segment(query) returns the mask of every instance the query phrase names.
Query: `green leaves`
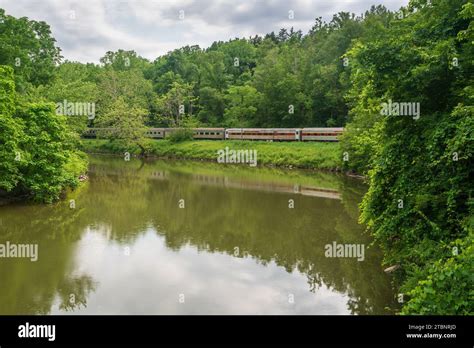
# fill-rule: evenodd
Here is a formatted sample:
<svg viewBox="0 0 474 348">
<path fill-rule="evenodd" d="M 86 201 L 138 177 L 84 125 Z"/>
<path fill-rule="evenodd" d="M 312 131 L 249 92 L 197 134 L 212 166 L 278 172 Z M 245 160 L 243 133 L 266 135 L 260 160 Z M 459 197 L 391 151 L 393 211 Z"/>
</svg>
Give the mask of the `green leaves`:
<svg viewBox="0 0 474 348">
<path fill-rule="evenodd" d="M 0 109 L 0 189 L 9 192 L 9 195 L 18 195 L 27 194 L 35 200 L 45 202 L 51 202 L 59 198 L 62 191 L 67 187 L 77 185 L 79 175 L 86 171 L 86 160 L 73 148 L 72 137 L 66 125 L 66 118 L 55 113 L 54 104 L 41 103 L 22 105 L 16 105 L 12 69 L 7 67 L 0 66 L 0 98 L 5 102 Z"/>
<path fill-rule="evenodd" d="M 229 88 L 225 97 L 227 102 L 227 107 L 224 116 L 224 125 L 227 127 L 244 127 L 253 121 L 256 115 L 257 111 L 261 104 L 262 100 L 262 95 L 254 87 L 247 85 L 243 86 L 233 86 Z"/>
<path fill-rule="evenodd" d="M 159 97 L 158 98 L 156 103 L 157 107 L 158 119 L 161 125 L 164 125 L 174 127 L 181 125 L 181 120 L 187 115 L 193 115 L 193 109 L 196 99 L 193 92 L 193 84 L 173 82 L 170 89 L 166 94 Z"/>
<path fill-rule="evenodd" d="M 473 270 L 472 227 L 466 223 L 472 218 L 474 210 L 470 202 L 474 192 L 472 182 L 472 156 L 474 149 L 474 118 L 472 100 L 466 92 L 472 84 L 472 64 L 474 56 L 472 49 L 461 49 L 466 43 L 460 34 L 469 31 L 471 24 L 463 19 L 466 15 L 466 0 L 441 0 L 431 7 L 424 7 L 402 19 L 393 19 L 379 37 L 373 37 L 355 45 L 348 55 L 353 64 L 351 74 L 352 88 L 348 95 L 351 119 L 341 147 L 351 155 L 349 168 L 368 173 L 370 188 L 362 203 L 361 221 L 366 224 L 385 251 L 385 262 L 402 264 L 403 274 L 397 279 L 403 292 L 412 297 L 402 310 L 403 314 L 472 314 L 474 310 L 472 298 L 472 276 L 467 274 Z M 420 102 L 422 116 L 416 121 L 409 117 L 386 117 L 377 113 L 377 106 L 388 99 Z M 462 256 L 451 256 L 448 246 L 456 239 L 461 240 Z M 463 64 L 453 65 L 453 55 Z M 398 199 L 403 199 L 403 207 L 395 205 Z"/>
<path fill-rule="evenodd" d="M 13 69 L 9 67 L 0 66 L 0 191 L 4 190 L 8 192 L 15 188 L 21 176 L 19 171 L 21 159 L 21 154 L 19 142 L 22 136 L 22 124 L 14 119 L 15 105 L 15 86 L 13 80 Z"/>
<path fill-rule="evenodd" d="M 124 97 L 118 97 L 109 108 L 107 112 L 99 117 L 96 124 L 101 128 L 113 128 L 113 131 L 105 132 L 98 136 L 109 138 L 111 141 L 116 139 L 123 142 L 127 146 L 131 146 L 137 143 L 143 142 L 146 129 L 144 125 L 144 118 L 147 113 L 146 109 L 131 106 L 125 102 Z"/>
<path fill-rule="evenodd" d="M 8 65 L 14 68 L 16 87 L 22 91 L 28 88 L 30 84 L 36 86 L 50 82 L 54 74 L 54 69 L 61 57 L 59 48 L 55 46 L 56 41 L 51 35 L 50 27 L 44 22 L 39 22 L 31 20 L 25 17 L 17 18 L 5 14 L 4 10 L 0 8 L 0 18 L 4 19 L 0 28 L 0 65 Z"/>
<path fill-rule="evenodd" d="M 410 299 L 402 310 L 402 314 L 421 314 L 470 315 L 474 315 L 474 275 L 472 271 L 474 268 L 474 242 L 472 234 L 468 238 L 459 245 L 460 254 L 436 262 L 428 268 L 426 280 L 420 280 L 416 286 L 408 292 Z"/>
</svg>

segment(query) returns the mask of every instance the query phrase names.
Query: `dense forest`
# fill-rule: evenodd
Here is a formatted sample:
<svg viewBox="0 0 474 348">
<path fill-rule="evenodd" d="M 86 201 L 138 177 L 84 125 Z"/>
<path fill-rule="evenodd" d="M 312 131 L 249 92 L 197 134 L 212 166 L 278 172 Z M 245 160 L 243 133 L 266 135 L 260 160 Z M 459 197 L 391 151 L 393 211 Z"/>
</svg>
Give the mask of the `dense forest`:
<svg viewBox="0 0 474 348">
<path fill-rule="evenodd" d="M 318 18 L 307 34 L 292 28 L 265 35 L 213 43 L 210 47 L 186 46 L 150 61 L 131 51 L 106 52 L 98 64 L 64 61 L 47 24 L 24 18 L 13 18 L 0 9 L 0 192 L 28 193 L 43 202 L 57 199 L 64 187 L 77 185 L 77 175 L 85 168 L 85 158 L 76 149 L 80 133 L 86 126 L 113 127 L 123 130 L 123 137 L 135 137 L 146 126 L 188 126 L 263 127 L 344 126 L 346 130 L 341 143 L 341 166 L 366 176 L 370 187 L 361 205 L 361 221 L 384 249 L 386 266 L 395 266 L 394 278 L 404 297 L 403 314 L 474 314 L 473 185 L 472 164 L 474 119 L 473 115 L 474 5 L 467 0 L 411 0 L 409 5 L 394 13 L 376 5 L 360 16 L 344 12 L 336 14 L 329 23 Z M 64 101 L 95 103 L 94 117 L 65 117 L 55 112 L 56 104 Z M 417 113 L 401 113 L 398 105 L 418 105 Z M 384 104 L 392 108 L 388 114 L 383 112 Z"/>
<path fill-rule="evenodd" d="M 367 41 L 377 37 L 379 28 L 387 27 L 397 16 L 381 6 L 372 8 L 362 16 L 339 12 L 328 24 L 317 18 L 312 30 L 305 35 L 300 31 L 282 29 L 277 33 L 213 43 L 210 47 L 188 46 L 177 49 L 150 62 L 133 51 L 106 52 L 99 65 L 65 61 L 61 63 L 61 53 L 46 24 L 3 15 L 5 28 L 1 32 L 3 44 L 0 62 L 14 67 L 17 90 L 27 95 L 32 100 L 94 102 L 96 116 L 90 125 L 116 124 L 117 120 L 110 116 L 123 103 L 143 117 L 132 117 L 134 122 L 152 126 L 182 125 L 187 122 L 209 126 L 297 127 L 302 126 L 343 126 L 347 123 L 348 107 L 346 98 L 350 89 L 351 60 L 346 56 L 354 40 Z"/>
</svg>

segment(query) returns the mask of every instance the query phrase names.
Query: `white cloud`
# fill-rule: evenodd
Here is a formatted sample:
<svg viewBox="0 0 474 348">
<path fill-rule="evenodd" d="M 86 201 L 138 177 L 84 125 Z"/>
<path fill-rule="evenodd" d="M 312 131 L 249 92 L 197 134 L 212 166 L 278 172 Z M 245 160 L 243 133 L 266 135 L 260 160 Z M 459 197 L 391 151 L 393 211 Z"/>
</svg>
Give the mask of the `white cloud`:
<svg viewBox="0 0 474 348">
<path fill-rule="evenodd" d="M 393 11 L 406 4 L 408 0 L 248 0 L 242 1 L 224 0 L 37 0 L 0 0 L 0 8 L 4 8 L 8 14 L 18 17 L 26 16 L 32 19 L 45 21 L 51 26 L 52 32 L 62 50 L 62 54 L 66 59 L 84 62 L 98 62 L 100 57 L 107 51 L 116 50 L 120 48 L 134 50 L 139 54 L 151 60 L 173 49 L 188 45 L 197 44 L 205 48 L 215 41 L 258 34 L 262 35 L 272 31 L 278 32 L 280 28 L 292 26 L 305 32 L 309 30 L 317 16 L 329 21 L 333 14 L 343 11 L 353 12 L 359 14 L 375 3 L 381 3 Z M 288 14 L 290 10 L 294 11 L 294 19 L 288 20 Z M 179 19 L 180 10 L 184 10 L 184 20 Z"/>
<path fill-rule="evenodd" d="M 167 249 L 164 237 L 158 236 L 154 230 L 150 229 L 131 244 L 129 256 L 124 256 L 124 246 L 111 241 L 105 237 L 106 233 L 101 227 L 98 231 L 88 230 L 78 243 L 72 274 L 77 276 L 84 275 L 91 277 L 95 284 L 95 289 L 87 296 L 87 306 L 75 312 L 65 312 L 58 309 L 58 302 L 50 314 L 258 314 L 350 314 L 347 303 L 350 298 L 347 293 L 341 293 L 322 286 L 316 293 L 310 292 L 306 275 L 296 271 L 289 273 L 273 261 L 264 266 L 258 263 L 252 258 L 236 258 L 230 255 L 214 252 L 198 251 L 196 247 L 188 245 L 180 247 L 179 251 Z M 179 303 L 179 294 L 185 294 L 185 304 Z M 295 301 L 291 305 L 288 300 L 288 294 L 293 294 Z"/>
</svg>

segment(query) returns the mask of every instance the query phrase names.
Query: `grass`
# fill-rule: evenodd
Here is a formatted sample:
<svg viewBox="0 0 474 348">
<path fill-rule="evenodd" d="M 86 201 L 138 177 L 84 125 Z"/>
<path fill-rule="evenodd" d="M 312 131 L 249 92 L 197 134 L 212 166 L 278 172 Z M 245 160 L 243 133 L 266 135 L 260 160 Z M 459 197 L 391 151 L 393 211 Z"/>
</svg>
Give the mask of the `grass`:
<svg viewBox="0 0 474 348">
<path fill-rule="evenodd" d="M 217 161 L 218 151 L 223 150 L 227 147 L 231 150 L 257 150 L 258 165 L 302 168 L 332 170 L 341 170 L 342 162 L 339 143 L 293 142 L 236 141 L 212 140 L 197 140 L 174 143 L 167 140 L 158 140 L 146 139 L 146 155 L 168 158 Z M 82 139 L 82 150 L 91 153 L 120 153 L 129 152 L 133 154 L 140 154 L 140 149 L 136 145 L 128 148 L 121 144 L 101 139 Z"/>
</svg>

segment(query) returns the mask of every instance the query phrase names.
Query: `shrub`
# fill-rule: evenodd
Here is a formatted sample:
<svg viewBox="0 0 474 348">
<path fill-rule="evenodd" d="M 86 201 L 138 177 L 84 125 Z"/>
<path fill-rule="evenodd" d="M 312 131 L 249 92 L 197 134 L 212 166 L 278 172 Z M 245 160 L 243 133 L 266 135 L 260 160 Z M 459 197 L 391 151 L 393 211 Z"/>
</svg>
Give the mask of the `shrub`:
<svg viewBox="0 0 474 348">
<path fill-rule="evenodd" d="M 0 98 L 3 102 L 0 108 L 0 162 L 0 188 L 12 196 L 25 194 L 30 196 L 35 200 L 43 202 L 51 202 L 59 198 L 62 191 L 67 187 L 77 186 L 79 173 L 86 171 L 86 159 L 80 152 L 75 150 L 75 139 L 66 124 L 66 120 L 64 116 L 56 114 L 54 104 L 50 103 L 17 104 L 15 97 L 12 68 L 0 67 Z"/>
<path fill-rule="evenodd" d="M 186 141 L 193 140 L 193 133 L 192 129 L 186 128 L 180 128 L 176 130 L 167 135 L 167 137 L 166 137 L 169 141 L 173 143 L 177 143 Z"/>
</svg>

